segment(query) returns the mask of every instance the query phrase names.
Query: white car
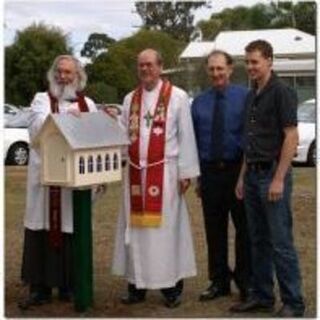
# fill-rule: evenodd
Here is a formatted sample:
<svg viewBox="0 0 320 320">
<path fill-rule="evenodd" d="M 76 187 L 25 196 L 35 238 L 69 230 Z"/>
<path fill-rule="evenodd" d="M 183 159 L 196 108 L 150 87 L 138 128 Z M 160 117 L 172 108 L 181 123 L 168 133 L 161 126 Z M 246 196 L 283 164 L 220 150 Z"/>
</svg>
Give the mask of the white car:
<svg viewBox="0 0 320 320">
<path fill-rule="evenodd" d="M 18 128 L 24 128 L 28 127 L 31 121 L 32 116 L 31 109 L 30 107 L 18 108 L 9 104 L 5 104 L 4 107 L 4 112 L 5 110 L 4 117 L 4 125 L 5 127 Z"/>
<path fill-rule="evenodd" d="M 4 128 L 4 157 L 6 165 L 13 165 L 22 166 L 28 164 L 29 154 L 29 133 L 27 128 Z"/>
<path fill-rule="evenodd" d="M 302 103 L 298 108 L 298 122 L 299 142 L 296 156 L 292 161 L 302 163 L 306 163 L 311 166 L 315 166 L 316 162 L 316 132 L 315 128 L 316 124 L 316 106 L 315 99 L 311 99 Z"/>
</svg>

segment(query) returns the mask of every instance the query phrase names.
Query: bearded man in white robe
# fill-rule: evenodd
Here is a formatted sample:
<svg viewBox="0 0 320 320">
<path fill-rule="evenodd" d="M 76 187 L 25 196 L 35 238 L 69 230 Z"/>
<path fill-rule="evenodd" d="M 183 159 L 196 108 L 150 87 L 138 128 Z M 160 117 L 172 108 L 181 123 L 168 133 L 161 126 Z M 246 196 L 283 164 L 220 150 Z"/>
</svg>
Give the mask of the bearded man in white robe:
<svg viewBox="0 0 320 320">
<path fill-rule="evenodd" d="M 73 284 L 73 259 L 72 244 L 73 222 L 72 190 L 58 187 L 45 187 L 40 184 L 40 156 L 39 151 L 31 148 L 28 168 L 26 210 L 24 219 L 25 233 L 21 275 L 23 282 L 29 285 L 29 296 L 18 304 L 23 309 L 50 302 L 52 297 L 52 288 L 57 287 L 60 301 L 70 301 Z M 63 55 L 56 58 L 48 73 L 49 91 L 36 94 L 31 104 L 32 116 L 29 132 L 31 140 L 38 133 L 49 113 L 70 113 L 76 116 L 80 116 L 80 112 L 92 112 L 97 111 L 94 102 L 81 93 L 86 84 L 87 77 L 78 60 L 70 55 Z M 58 216 L 53 219 L 52 212 L 53 205 L 58 209 Z M 59 222 L 54 224 L 54 220 Z"/>
<path fill-rule="evenodd" d="M 138 55 L 137 65 L 140 82 L 140 86 L 125 97 L 123 112 L 121 118 L 122 124 L 127 131 L 131 142 L 128 152 L 128 165 L 124 173 L 123 199 L 118 222 L 112 273 L 125 276 L 128 281 L 128 293 L 120 300 L 125 304 L 144 302 L 147 289 L 160 289 L 164 297 L 164 305 L 172 309 L 180 304 L 184 278 L 196 275 L 196 267 L 189 218 L 184 195 L 190 184 L 190 179 L 199 175 L 199 167 L 195 140 L 190 112 L 188 95 L 181 89 L 171 85 L 169 81 L 162 80 L 160 76 L 162 72 L 162 59 L 159 53 L 152 49 L 146 49 Z"/>
</svg>

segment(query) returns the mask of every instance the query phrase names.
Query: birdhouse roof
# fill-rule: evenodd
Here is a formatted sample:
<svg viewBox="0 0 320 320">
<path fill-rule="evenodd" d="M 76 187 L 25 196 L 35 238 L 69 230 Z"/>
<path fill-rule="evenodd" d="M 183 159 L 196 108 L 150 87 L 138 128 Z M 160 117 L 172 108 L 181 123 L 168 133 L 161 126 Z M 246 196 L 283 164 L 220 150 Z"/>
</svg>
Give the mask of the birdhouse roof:
<svg viewBox="0 0 320 320">
<path fill-rule="evenodd" d="M 79 117 L 69 114 L 50 114 L 47 118 L 43 126 L 38 134 L 31 143 L 34 145 L 38 144 L 41 136 L 50 122 L 53 122 L 64 137 L 68 143 L 71 149 L 76 150 L 81 149 L 96 148 L 129 144 L 129 141 L 124 131 L 115 120 L 102 111 L 96 112 L 88 112 L 82 113 Z"/>
</svg>

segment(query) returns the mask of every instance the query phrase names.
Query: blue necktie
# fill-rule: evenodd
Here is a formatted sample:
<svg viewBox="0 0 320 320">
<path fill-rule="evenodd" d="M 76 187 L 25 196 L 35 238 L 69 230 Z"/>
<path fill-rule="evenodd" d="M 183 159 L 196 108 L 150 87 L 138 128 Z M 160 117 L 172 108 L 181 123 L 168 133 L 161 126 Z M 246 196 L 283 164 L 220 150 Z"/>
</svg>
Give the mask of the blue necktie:
<svg viewBox="0 0 320 320">
<path fill-rule="evenodd" d="M 212 144 L 211 148 L 212 154 L 212 160 L 215 161 L 223 160 L 223 150 L 224 144 L 223 146 L 224 130 L 224 96 L 222 92 L 217 90 L 216 95 L 216 96 L 213 115 L 212 126 Z"/>
</svg>

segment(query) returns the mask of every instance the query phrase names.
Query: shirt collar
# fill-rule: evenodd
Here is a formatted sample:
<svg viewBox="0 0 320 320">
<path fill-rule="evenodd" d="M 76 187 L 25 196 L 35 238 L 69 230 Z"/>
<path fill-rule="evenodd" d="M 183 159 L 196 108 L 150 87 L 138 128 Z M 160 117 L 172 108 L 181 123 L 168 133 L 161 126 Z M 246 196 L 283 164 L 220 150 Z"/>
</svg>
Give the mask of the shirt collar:
<svg viewBox="0 0 320 320">
<path fill-rule="evenodd" d="M 275 72 L 272 69 L 271 74 L 271 75 L 267 83 L 266 84 L 258 94 L 257 93 L 257 85 L 256 81 L 253 85 L 253 88 L 255 95 L 260 96 L 270 89 L 272 87 L 277 83 L 279 79 Z"/>
</svg>

